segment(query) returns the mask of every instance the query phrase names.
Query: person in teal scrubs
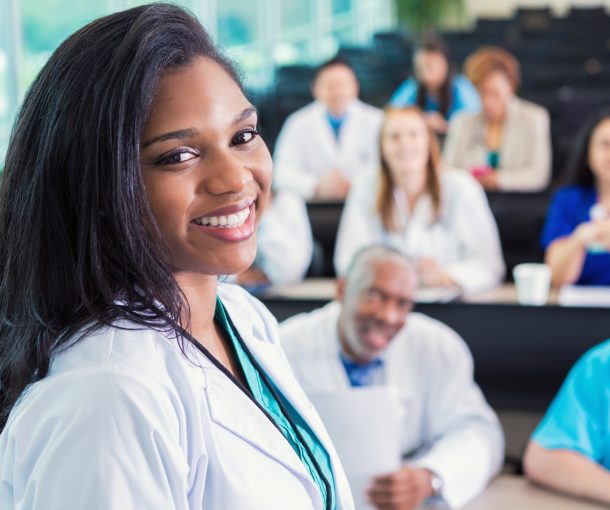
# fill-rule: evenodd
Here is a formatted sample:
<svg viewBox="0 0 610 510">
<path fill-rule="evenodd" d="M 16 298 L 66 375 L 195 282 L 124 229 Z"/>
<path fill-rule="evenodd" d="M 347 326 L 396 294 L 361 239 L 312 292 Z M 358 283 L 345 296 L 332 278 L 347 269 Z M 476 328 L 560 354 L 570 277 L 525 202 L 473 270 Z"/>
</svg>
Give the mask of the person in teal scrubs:
<svg viewBox="0 0 610 510">
<path fill-rule="evenodd" d="M 560 491 L 610 504 L 610 339 L 586 352 L 571 370 L 543 419 L 533 434 L 525 454 L 524 465 L 527 476 L 537 482 Z"/>
</svg>

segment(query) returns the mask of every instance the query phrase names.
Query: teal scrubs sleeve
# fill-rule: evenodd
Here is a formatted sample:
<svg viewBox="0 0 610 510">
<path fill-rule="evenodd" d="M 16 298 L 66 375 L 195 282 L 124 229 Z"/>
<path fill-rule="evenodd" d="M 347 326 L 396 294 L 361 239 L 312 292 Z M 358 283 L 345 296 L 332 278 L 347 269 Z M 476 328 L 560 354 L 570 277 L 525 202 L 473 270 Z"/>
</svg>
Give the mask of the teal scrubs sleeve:
<svg viewBox="0 0 610 510">
<path fill-rule="evenodd" d="M 532 440 L 547 449 L 567 449 L 575 451 L 610 470 L 610 339 L 603 343 L 587 352 L 572 368 L 542 421 L 532 435 Z"/>
<path fill-rule="evenodd" d="M 253 397 L 269 415 L 304 464 L 319 489 L 328 510 L 336 510 L 336 499 L 334 477 L 330 457 L 328 453 L 312 430 L 292 405 L 263 373 L 261 375 L 261 370 L 253 360 L 246 346 L 234 329 L 221 300 L 217 298 L 215 317 L 216 322 L 225 330 L 232 343 L 245 378 Z"/>
</svg>

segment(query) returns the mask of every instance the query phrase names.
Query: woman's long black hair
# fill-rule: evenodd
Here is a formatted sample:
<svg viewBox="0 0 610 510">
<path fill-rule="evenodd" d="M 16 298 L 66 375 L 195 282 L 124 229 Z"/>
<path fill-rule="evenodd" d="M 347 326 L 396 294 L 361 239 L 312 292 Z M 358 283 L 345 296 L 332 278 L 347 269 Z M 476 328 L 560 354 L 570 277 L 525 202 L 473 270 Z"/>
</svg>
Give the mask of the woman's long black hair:
<svg viewBox="0 0 610 510">
<path fill-rule="evenodd" d="M 239 78 L 230 63 L 220 54 L 195 17 L 171 4 L 150 4 L 103 17 L 78 30 L 55 51 L 28 92 L 13 129 L 0 185 L 0 431 L 4 427 L 9 413 L 26 386 L 47 376 L 52 354 L 81 335 L 123 318 L 139 326 L 176 330 L 168 317 L 183 317 L 183 298 L 170 270 L 167 251 L 151 211 L 140 174 L 139 150 L 142 134 L 160 78 L 167 68 L 187 65 L 197 55 L 217 61 L 239 84 Z"/>
<path fill-rule="evenodd" d="M 452 99 L 451 94 L 452 93 L 453 67 L 449 51 L 447 45 L 438 37 L 430 35 L 424 39 L 418 51 L 440 53 L 447 62 L 447 75 L 440 88 L 438 100 L 439 104 L 439 111 L 446 119 L 450 108 Z M 424 84 L 418 80 L 416 103 L 422 111 L 426 111 L 426 102 L 429 92 Z"/>
<path fill-rule="evenodd" d="M 588 187 L 595 185 L 595 178 L 589 164 L 589 151 L 592 134 L 601 123 L 606 120 L 610 120 L 610 105 L 598 110 L 586 119 L 579 132 L 575 143 L 569 155 L 564 172 L 566 184 Z"/>
</svg>

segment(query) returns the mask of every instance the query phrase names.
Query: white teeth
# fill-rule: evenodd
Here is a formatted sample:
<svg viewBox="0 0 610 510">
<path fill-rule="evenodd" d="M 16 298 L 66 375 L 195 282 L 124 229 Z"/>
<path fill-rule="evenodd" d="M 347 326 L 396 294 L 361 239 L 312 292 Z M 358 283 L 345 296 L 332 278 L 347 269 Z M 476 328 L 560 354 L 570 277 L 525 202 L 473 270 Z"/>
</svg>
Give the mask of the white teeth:
<svg viewBox="0 0 610 510">
<path fill-rule="evenodd" d="M 238 212 L 227 215 L 204 217 L 198 218 L 194 220 L 196 224 L 203 225 L 210 225 L 214 227 L 235 228 L 243 225 L 250 214 L 250 208 L 248 207 Z"/>
</svg>

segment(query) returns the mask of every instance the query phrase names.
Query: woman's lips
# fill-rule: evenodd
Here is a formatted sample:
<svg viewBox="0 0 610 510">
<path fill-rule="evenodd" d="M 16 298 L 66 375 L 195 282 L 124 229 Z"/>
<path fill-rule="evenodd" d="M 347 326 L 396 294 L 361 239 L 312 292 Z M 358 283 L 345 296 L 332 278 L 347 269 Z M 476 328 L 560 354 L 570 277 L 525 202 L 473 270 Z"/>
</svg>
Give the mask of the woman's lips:
<svg viewBox="0 0 610 510">
<path fill-rule="evenodd" d="M 255 203 L 251 203 L 250 206 L 238 211 L 232 212 L 229 214 L 218 214 L 205 216 L 191 221 L 192 226 L 205 234 L 220 240 L 228 242 L 238 242 L 246 240 L 254 233 L 255 225 Z"/>
</svg>

